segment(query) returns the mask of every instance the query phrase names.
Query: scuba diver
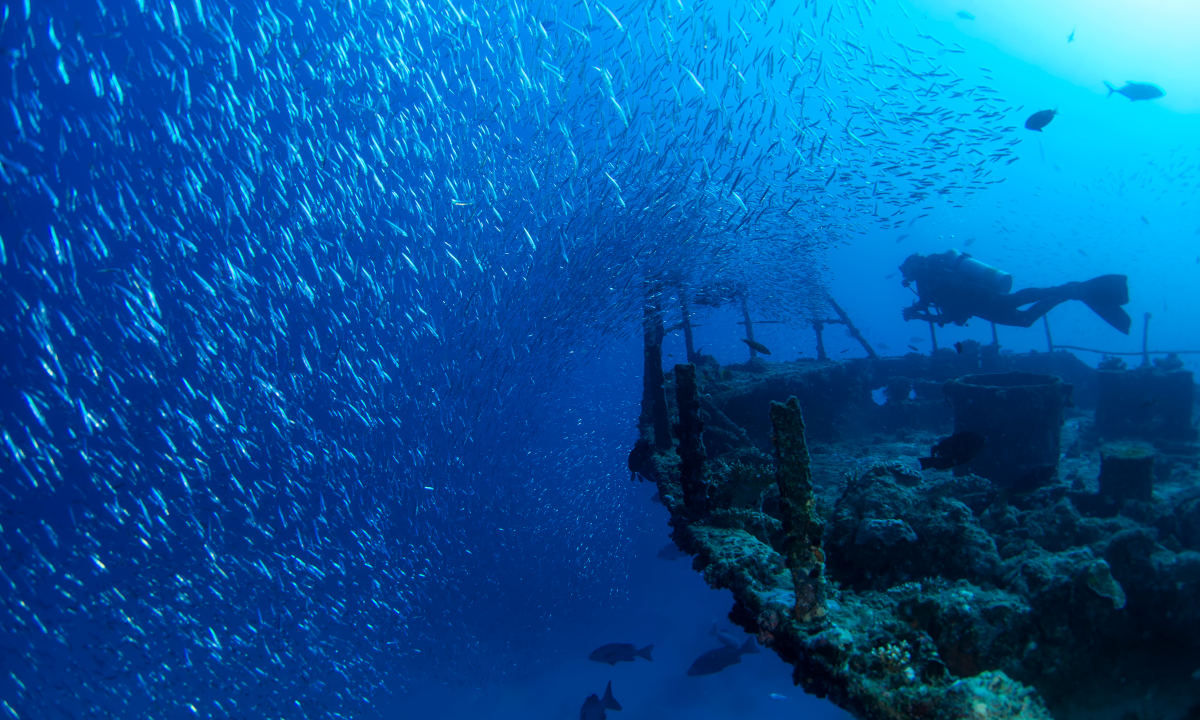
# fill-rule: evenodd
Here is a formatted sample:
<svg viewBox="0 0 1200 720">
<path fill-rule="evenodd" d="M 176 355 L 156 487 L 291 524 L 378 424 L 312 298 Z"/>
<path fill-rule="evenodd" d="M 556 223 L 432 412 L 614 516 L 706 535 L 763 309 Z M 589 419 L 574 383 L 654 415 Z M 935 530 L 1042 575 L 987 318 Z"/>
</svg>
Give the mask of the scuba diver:
<svg viewBox="0 0 1200 720">
<path fill-rule="evenodd" d="M 906 320 L 918 319 L 935 322 L 941 327 L 951 322 L 963 326 L 970 317 L 977 317 L 1001 325 L 1028 327 L 1060 303 L 1069 300 L 1080 300 L 1109 324 L 1128 335 L 1132 320 L 1121 306 L 1128 302 L 1127 279 L 1125 275 L 1103 275 L 1087 281 L 1070 283 L 1046 288 L 1026 288 L 1012 293 L 1012 275 L 980 262 L 967 253 L 952 250 L 928 255 L 912 254 L 900 266 L 905 288 L 915 283 L 918 300 L 902 312 Z"/>
</svg>

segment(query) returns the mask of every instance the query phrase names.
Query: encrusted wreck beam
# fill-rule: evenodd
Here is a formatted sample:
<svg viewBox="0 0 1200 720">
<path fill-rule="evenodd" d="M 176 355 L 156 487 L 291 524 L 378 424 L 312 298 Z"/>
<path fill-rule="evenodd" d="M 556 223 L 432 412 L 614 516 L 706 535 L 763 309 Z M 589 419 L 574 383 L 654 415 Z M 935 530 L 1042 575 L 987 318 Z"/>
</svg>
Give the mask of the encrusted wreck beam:
<svg viewBox="0 0 1200 720">
<path fill-rule="evenodd" d="M 685 292 L 681 289 L 679 295 L 679 299 L 681 315 L 680 326 L 683 332 L 684 337 L 686 358 L 687 362 L 692 363 L 696 362 L 697 358 L 694 341 L 693 327 L 691 321 L 691 315 L 689 306 Z"/>
<path fill-rule="evenodd" d="M 655 450 L 665 450 L 671 447 L 670 425 L 668 415 L 665 387 L 665 378 L 662 366 L 662 344 L 665 333 L 661 310 L 655 301 L 648 299 L 644 309 L 644 383 L 639 427 L 643 428 L 643 435 L 651 435 L 650 439 Z"/>
<path fill-rule="evenodd" d="M 661 311 L 656 301 L 648 297 L 644 308 L 643 389 L 638 427 L 638 439 L 628 458 L 628 465 L 633 475 L 657 481 L 661 479 L 655 458 L 671 449 L 672 445 L 665 387 L 665 377 L 662 367 L 662 343 L 665 333 Z"/>
<path fill-rule="evenodd" d="M 821 545 L 823 526 L 816 513 L 810 459 L 806 443 L 804 420 L 798 400 L 793 396 L 786 403 L 772 402 L 770 409 L 776 458 L 776 479 L 780 494 L 786 565 L 791 572 L 795 593 L 794 615 L 796 620 L 807 623 L 822 619 L 826 615 L 825 599 L 824 558 Z"/>
<path fill-rule="evenodd" d="M 878 358 L 877 354 L 869 343 L 859 330 L 850 319 L 848 315 L 838 303 L 831 296 L 827 296 L 828 302 L 841 322 L 845 325 L 849 334 L 862 345 L 868 356 L 873 359 Z"/>
<path fill-rule="evenodd" d="M 685 505 L 691 513 L 702 514 L 707 508 L 708 495 L 705 474 L 705 449 L 702 437 L 703 424 L 700 418 L 699 393 L 696 382 L 696 366 L 690 363 L 675 365 L 676 394 L 680 420 L 677 427 L 679 442 L 677 450 L 681 461 L 680 466 L 681 483 Z"/>
</svg>

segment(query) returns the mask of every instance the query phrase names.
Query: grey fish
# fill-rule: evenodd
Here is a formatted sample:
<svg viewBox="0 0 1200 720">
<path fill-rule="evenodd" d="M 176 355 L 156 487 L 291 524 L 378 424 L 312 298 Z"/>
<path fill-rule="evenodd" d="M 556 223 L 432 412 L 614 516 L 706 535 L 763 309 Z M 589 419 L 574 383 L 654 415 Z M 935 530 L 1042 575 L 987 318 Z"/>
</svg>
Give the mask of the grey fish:
<svg viewBox="0 0 1200 720">
<path fill-rule="evenodd" d="M 721 643 L 727 647 L 738 647 L 739 643 L 734 633 L 726 630 L 722 630 L 715 622 L 710 631 L 710 634 L 717 638 Z"/>
<path fill-rule="evenodd" d="M 1025 121 L 1025 127 L 1031 130 L 1040 132 L 1044 127 L 1050 123 L 1057 113 L 1056 110 L 1051 109 L 1049 110 L 1042 110 L 1034 113 Z"/>
<path fill-rule="evenodd" d="M 758 652 L 754 638 L 748 638 L 742 646 L 731 646 L 727 645 L 705 652 L 694 661 L 687 671 L 688 676 L 700 676 L 714 674 L 734 664 L 740 663 L 741 655 Z"/>
<path fill-rule="evenodd" d="M 1148 83 L 1128 81 L 1123 87 L 1117 88 L 1105 81 L 1105 85 L 1109 90 L 1108 97 L 1115 93 L 1119 93 L 1133 101 L 1154 99 L 1165 96 L 1164 91 L 1155 85 Z"/>
<path fill-rule="evenodd" d="M 753 350 L 761 354 L 770 355 L 771 351 L 764 345 L 756 341 L 747 338 L 743 338 L 742 341 L 746 344 Z"/>
<path fill-rule="evenodd" d="M 653 643 L 637 650 L 632 643 L 610 643 L 595 649 L 589 656 L 590 660 L 614 665 L 618 662 L 634 662 L 638 656 L 652 662 L 651 654 L 653 649 Z"/>
<path fill-rule="evenodd" d="M 933 446 L 930 457 L 923 457 L 919 459 L 921 470 L 932 468 L 943 470 L 952 468 L 970 461 L 983 447 L 986 439 L 978 433 L 970 431 L 961 431 L 944 438 Z"/>
<path fill-rule="evenodd" d="M 606 720 L 606 710 L 622 710 L 622 707 L 612 694 L 611 681 L 608 681 L 603 699 L 594 694 L 588 696 L 581 707 L 580 720 Z"/>
<path fill-rule="evenodd" d="M 688 557 L 688 554 L 679 549 L 673 541 L 663 546 L 657 553 L 657 557 L 660 559 L 671 561 Z"/>
</svg>

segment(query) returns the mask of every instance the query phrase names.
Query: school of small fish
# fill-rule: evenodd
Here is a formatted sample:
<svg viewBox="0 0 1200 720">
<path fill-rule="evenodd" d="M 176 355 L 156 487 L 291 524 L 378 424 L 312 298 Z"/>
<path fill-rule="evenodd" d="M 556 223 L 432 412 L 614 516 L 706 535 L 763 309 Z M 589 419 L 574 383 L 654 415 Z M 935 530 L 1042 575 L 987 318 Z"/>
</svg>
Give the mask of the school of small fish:
<svg viewBox="0 0 1200 720">
<path fill-rule="evenodd" d="M 423 663 L 437 663 L 434 633 L 452 627 L 467 649 L 486 598 L 463 527 L 505 525 L 496 508 L 535 515 L 520 493 L 487 484 L 501 468 L 537 478 L 521 445 L 524 411 L 589 349 L 638 325 L 646 293 L 727 284 L 800 305 L 821 283 L 822 252 L 874 228 L 900 228 L 1004 178 L 1022 118 L 994 89 L 965 82 L 954 68 L 964 49 L 926 34 L 867 22 L 881 0 L 752 0 L 729 7 L 685 0 L 547 2 L 542 0 L 260 0 L 222 4 L 197 0 L 17 0 L 0 8 L 0 46 L 8 59 L 0 119 L 0 475 L 0 648 L 0 717 L 370 717 L 383 690 L 401 689 Z M 496 553 L 521 558 L 536 547 L 507 531 Z"/>
</svg>

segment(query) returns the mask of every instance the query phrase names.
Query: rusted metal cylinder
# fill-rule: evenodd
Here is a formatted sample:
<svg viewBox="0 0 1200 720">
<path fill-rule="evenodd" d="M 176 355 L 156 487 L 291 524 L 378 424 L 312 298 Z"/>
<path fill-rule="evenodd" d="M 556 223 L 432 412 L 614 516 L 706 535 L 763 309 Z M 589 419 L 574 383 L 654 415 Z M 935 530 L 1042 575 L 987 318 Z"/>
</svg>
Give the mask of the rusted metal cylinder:
<svg viewBox="0 0 1200 720">
<path fill-rule="evenodd" d="M 1070 403 L 1071 387 L 1056 376 L 1017 372 L 968 375 L 947 382 L 944 389 L 953 407 L 955 433 L 970 432 L 983 436 L 984 442 L 979 452 L 967 462 L 955 468 L 956 474 L 975 473 L 1014 490 L 1031 490 L 1049 483 L 1056 476 L 1060 450 L 1060 436 L 1065 407 Z"/>
</svg>

